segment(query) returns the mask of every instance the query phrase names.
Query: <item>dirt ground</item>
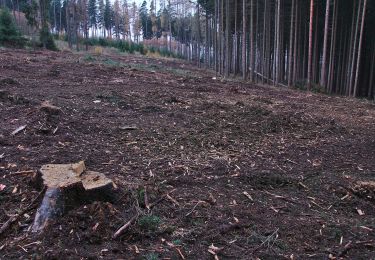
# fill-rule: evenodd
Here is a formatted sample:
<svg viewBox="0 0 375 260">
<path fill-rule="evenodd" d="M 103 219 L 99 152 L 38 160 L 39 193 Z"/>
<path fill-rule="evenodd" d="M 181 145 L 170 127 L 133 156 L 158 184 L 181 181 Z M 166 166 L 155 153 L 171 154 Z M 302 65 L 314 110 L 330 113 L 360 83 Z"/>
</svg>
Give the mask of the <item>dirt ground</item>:
<svg viewBox="0 0 375 260">
<path fill-rule="evenodd" d="M 369 101 L 317 94 L 289 89 L 250 85 L 231 79 L 216 78 L 214 73 L 181 61 L 149 58 L 133 55 L 93 55 L 56 52 L 0 50 L 0 225 L 26 208 L 41 193 L 31 177 L 43 164 L 85 161 L 89 169 L 101 172 L 112 178 L 118 187 L 113 201 L 86 201 L 74 206 L 40 235 L 29 232 L 40 199 L 0 236 L 0 259 L 215 259 L 375 259 L 375 187 L 358 183 L 374 180 L 375 166 L 375 104 Z M 59 115 L 49 115 L 39 109 L 41 102 L 47 101 L 63 110 Z M 120 237 L 112 239 L 114 232 L 136 215 L 140 215 Z M 14 135 L 10 134 L 24 124 L 25 129 Z"/>
</svg>

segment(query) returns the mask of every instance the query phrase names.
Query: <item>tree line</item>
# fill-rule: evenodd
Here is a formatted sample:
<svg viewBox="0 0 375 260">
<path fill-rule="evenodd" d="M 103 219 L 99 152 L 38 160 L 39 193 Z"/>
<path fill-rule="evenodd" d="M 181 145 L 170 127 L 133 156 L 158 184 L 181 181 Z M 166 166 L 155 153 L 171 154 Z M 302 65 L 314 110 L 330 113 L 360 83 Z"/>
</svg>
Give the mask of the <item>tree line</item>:
<svg viewBox="0 0 375 260">
<path fill-rule="evenodd" d="M 374 97 L 375 45 L 375 1 L 367 0 L 328 0 L 322 1 L 310 0 L 199 0 L 196 6 L 196 11 L 199 15 L 203 33 L 197 32 L 196 40 L 197 50 L 196 54 L 198 65 L 202 63 L 206 66 L 215 69 L 218 73 L 228 76 L 232 74 L 241 74 L 243 78 L 255 82 L 260 82 L 277 86 L 299 86 L 331 93 L 352 96 Z"/>
<path fill-rule="evenodd" d="M 78 38 L 100 37 L 139 42 L 149 39 L 165 39 L 165 48 L 202 66 L 213 69 L 219 74 L 227 77 L 239 75 L 245 80 L 278 86 L 295 86 L 335 94 L 375 98 L 374 80 L 375 62 L 375 1 L 367 0 L 201 0 L 194 1 L 184 0 L 158 0 L 144 1 L 139 7 L 135 2 L 131 3 L 125 0 L 46 0 L 0 0 L 0 4 L 6 5 L 14 10 L 19 9 L 24 10 L 26 16 L 38 23 L 38 17 L 48 17 L 48 23 L 40 21 L 42 28 L 48 26 L 52 32 L 66 35 L 71 46 Z"/>
</svg>

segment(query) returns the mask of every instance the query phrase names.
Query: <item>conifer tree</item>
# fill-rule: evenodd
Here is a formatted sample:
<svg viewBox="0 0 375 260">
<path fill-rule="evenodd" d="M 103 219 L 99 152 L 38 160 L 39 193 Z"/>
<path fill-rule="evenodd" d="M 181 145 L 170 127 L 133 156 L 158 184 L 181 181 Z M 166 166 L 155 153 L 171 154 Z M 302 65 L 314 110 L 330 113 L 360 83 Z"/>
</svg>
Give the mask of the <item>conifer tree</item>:
<svg viewBox="0 0 375 260">
<path fill-rule="evenodd" d="M 16 27 L 15 23 L 8 9 L 0 9 L 0 45 L 8 46 L 10 47 L 14 46 L 19 47 L 23 47 L 26 42 L 26 38 L 22 37 L 20 33 Z"/>
<path fill-rule="evenodd" d="M 109 36 L 111 39 L 112 35 L 112 20 L 113 22 L 112 15 L 112 8 L 109 0 L 105 0 L 104 15 L 104 28 L 109 32 Z"/>
<path fill-rule="evenodd" d="M 89 0 L 88 3 L 88 9 L 89 23 L 89 27 L 92 29 L 93 35 L 96 35 L 97 25 L 97 20 L 98 14 L 97 9 L 98 11 L 96 0 Z"/>
<path fill-rule="evenodd" d="M 106 32 L 104 16 L 105 18 L 105 7 L 104 0 L 98 0 L 98 11 L 97 22 L 100 29 L 102 29 L 102 34 L 105 38 L 106 36 Z"/>
</svg>

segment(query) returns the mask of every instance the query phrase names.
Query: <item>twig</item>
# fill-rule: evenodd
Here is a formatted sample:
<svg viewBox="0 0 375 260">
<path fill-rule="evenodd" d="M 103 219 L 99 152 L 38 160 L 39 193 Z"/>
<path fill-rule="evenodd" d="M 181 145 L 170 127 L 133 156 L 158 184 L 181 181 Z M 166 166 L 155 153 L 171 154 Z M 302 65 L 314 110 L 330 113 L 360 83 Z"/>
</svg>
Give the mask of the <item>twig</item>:
<svg viewBox="0 0 375 260">
<path fill-rule="evenodd" d="M 115 239 L 121 235 L 122 235 L 125 230 L 134 222 L 138 219 L 139 215 L 138 212 L 136 215 L 132 217 L 129 221 L 117 230 L 113 236 L 113 239 Z"/>
<path fill-rule="evenodd" d="M 298 163 L 296 163 L 296 162 L 289 159 L 286 159 L 286 161 L 296 165 L 298 165 Z"/>
<path fill-rule="evenodd" d="M 9 174 L 12 175 L 22 175 L 26 174 L 24 175 L 29 174 L 31 174 L 37 172 L 34 170 L 27 170 L 23 171 L 19 171 L 12 173 Z"/>
<path fill-rule="evenodd" d="M 20 247 L 25 253 L 29 253 L 28 252 L 25 248 L 20 245 L 17 246 Z"/>
<path fill-rule="evenodd" d="M 30 204 L 23 210 L 18 214 L 11 217 L 4 223 L 0 229 L 0 235 L 2 235 L 13 223 L 17 221 L 19 217 L 23 215 L 27 212 L 31 210 L 35 207 L 35 202 L 37 202 L 45 191 L 46 189 L 46 187 L 45 186 L 42 190 Z"/>
<path fill-rule="evenodd" d="M 170 191 L 161 196 L 159 199 L 154 202 L 150 204 L 149 203 L 149 207 L 150 209 L 165 199 L 167 196 L 168 195 L 174 192 L 176 189 L 174 189 Z"/>
<path fill-rule="evenodd" d="M 113 238 L 114 239 L 118 238 L 120 236 L 136 221 L 141 213 L 139 212 L 137 207 L 136 206 L 137 213 L 126 223 L 122 226 L 114 233 Z M 149 204 L 147 202 L 148 206 L 147 208 L 149 209 L 149 210 L 160 202 L 165 199 L 166 196 L 175 191 L 175 189 L 174 189 L 163 195 L 163 196 L 153 203 Z M 145 190 L 146 192 L 146 187 Z M 146 201 L 145 202 L 146 204 Z"/>
<path fill-rule="evenodd" d="M 198 201 L 191 211 L 185 215 L 187 217 L 192 214 L 198 205 L 202 203 L 206 203 L 205 202 L 200 200 L 201 201 Z"/>
<path fill-rule="evenodd" d="M 277 235 L 277 233 L 279 230 L 279 228 L 276 229 L 276 230 L 263 241 L 262 244 L 257 247 L 253 250 L 252 249 L 252 253 L 254 253 L 260 248 L 267 242 L 270 242 L 271 238 L 275 235 Z"/>
<path fill-rule="evenodd" d="M 14 136 L 23 130 L 28 126 L 26 125 L 22 125 L 24 126 L 21 126 L 14 130 L 11 134 L 13 136 Z"/>
<path fill-rule="evenodd" d="M 252 197 L 248 192 L 244 191 L 243 193 L 249 200 L 254 201 Z"/>
<path fill-rule="evenodd" d="M 287 197 L 275 194 L 268 191 L 263 191 L 263 192 L 272 196 L 276 198 L 282 199 L 288 202 L 293 203 L 297 203 L 291 199 L 290 199 Z"/>
<path fill-rule="evenodd" d="M 177 202 L 179 201 L 177 201 L 168 194 L 165 196 L 176 205 L 179 206 L 181 205 Z"/>
<path fill-rule="evenodd" d="M 163 242 L 166 242 L 167 245 L 172 248 L 176 250 L 180 256 L 181 258 L 181 259 L 185 260 L 186 259 L 184 255 L 182 253 L 180 249 L 174 244 L 170 242 L 166 241 L 164 240 L 166 239 L 162 239 Z"/>
<path fill-rule="evenodd" d="M 181 259 L 185 260 L 185 258 L 181 251 L 178 247 L 175 247 L 176 251 L 177 251 L 181 258 Z"/>
<path fill-rule="evenodd" d="M 150 207 L 148 199 L 147 191 L 147 187 L 145 185 L 144 190 L 144 200 L 145 206 L 149 211 L 150 209 Z"/>
</svg>

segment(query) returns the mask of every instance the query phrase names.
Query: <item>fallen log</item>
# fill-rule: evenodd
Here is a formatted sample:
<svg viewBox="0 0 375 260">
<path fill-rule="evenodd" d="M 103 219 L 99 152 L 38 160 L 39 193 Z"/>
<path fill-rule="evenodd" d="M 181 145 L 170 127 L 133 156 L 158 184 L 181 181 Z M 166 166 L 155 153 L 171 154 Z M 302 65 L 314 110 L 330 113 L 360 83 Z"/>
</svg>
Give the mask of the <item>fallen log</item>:
<svg viewBox="0 0 375 260">
<path fill-rule="evenodd" d="M 43 183 L 47 190 L 40 206 L 37 211 L 32 228 L 32 232 L 41 232 L 49 225 L 51 221 L 55 220 L 63 214 L 68 209 L 85 202 L 103 198 L 106 199 L 112 195 L 114 186 L 113 182 L 103 174 L 92 171 L 87 171 L 84 163 L 82 160 L 81 162 L 72 164 L 50 164 L 42 166 L 38 173 Z"/>
</svg>

